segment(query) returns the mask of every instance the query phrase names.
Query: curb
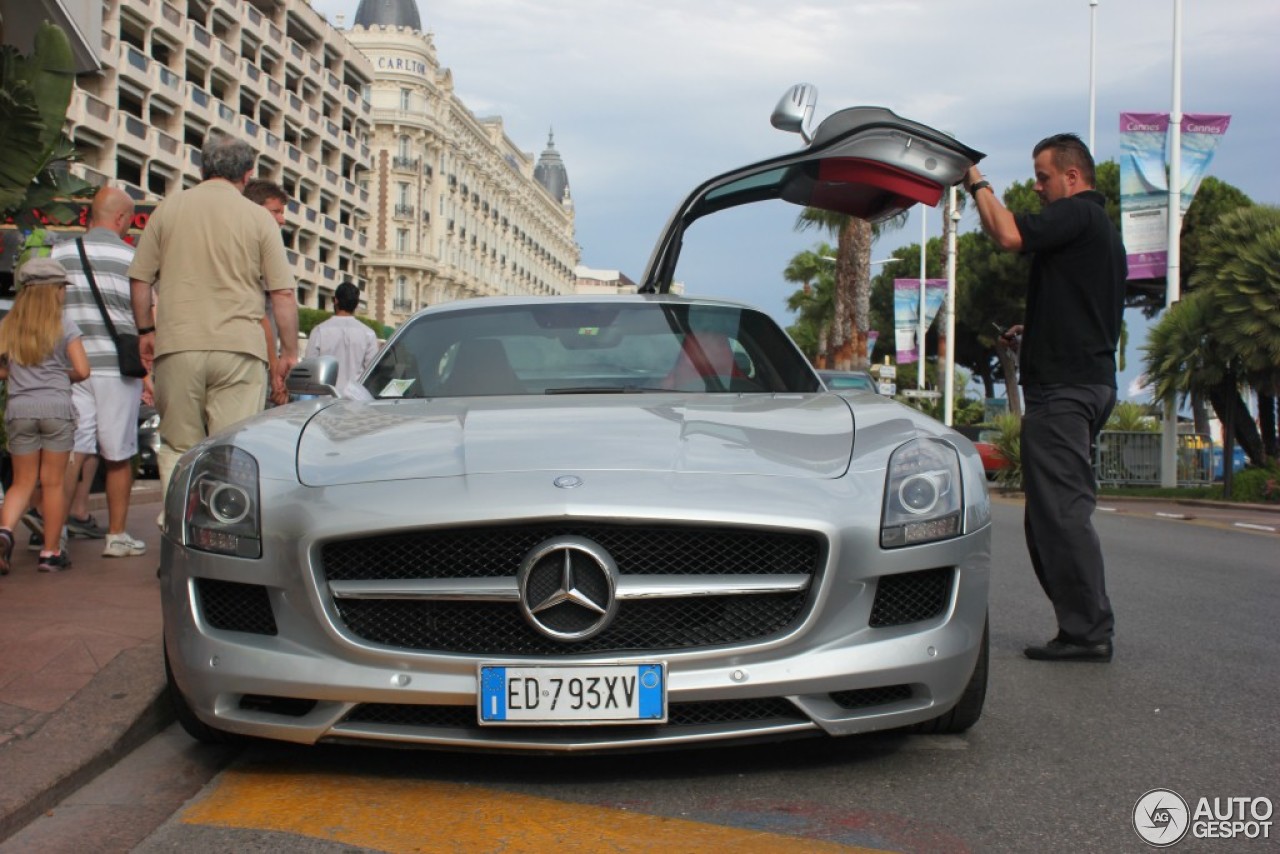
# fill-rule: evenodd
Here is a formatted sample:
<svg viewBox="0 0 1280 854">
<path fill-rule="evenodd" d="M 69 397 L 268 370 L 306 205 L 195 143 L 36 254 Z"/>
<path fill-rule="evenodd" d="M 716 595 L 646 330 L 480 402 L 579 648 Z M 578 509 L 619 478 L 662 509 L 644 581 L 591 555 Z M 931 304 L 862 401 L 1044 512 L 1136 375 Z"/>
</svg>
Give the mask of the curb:
<svg viewBox="0 0 1280 854">
<path fill-rule="evenodd" d="M 1099 503 L 1110 502 L 1165 504 L 1175 504 L 1189 506 L 1196 506 L 1232 510 L 1269 512 L 1280 514 L 1280 505 L 1221 501 L 1191 498 L 1167 498 L 1143 496 L 1118 496 L 1100 495 L 1096 498 Z M 1024 493 L 1020 491 L 991 490 L 989 494 L 994 498 L 998 497 L 1013 500 L 1024 500 Z"/>
<path fill-rule="evenodd" d="M 29 738 L 8 744 L 3 750 L 5 785 L 0 788 L 0 842 L 7 839 L 170 724 L 174 717 L 165 692 L 161 645 L 151 642 L 121 653 Z"/>
</svg>

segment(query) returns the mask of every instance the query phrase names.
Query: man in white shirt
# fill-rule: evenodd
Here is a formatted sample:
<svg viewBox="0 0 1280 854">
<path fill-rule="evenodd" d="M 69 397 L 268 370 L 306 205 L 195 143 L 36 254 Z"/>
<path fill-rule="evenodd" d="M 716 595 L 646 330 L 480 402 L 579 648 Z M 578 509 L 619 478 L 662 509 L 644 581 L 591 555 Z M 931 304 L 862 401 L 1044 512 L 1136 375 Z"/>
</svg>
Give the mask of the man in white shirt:
<svg viewBox="0 0 1280 854">
<path fill-rule="evenodd" d="M 306 357 L 311 358 L 322 355 L 333 355 L 338 361 L 337 389 L 341 395 L 350 382 L 358 378 L 373 360 L 378 351 L 378 339 L 369 327 L 354 317 L 354 313 L 358 306 L 360 295 L 359 289 L 352 282 L 344 282 L 338 286 L 335 292 L 335 316 L 318 325 L 311 331 L 307 344 Z"/>
</svg>

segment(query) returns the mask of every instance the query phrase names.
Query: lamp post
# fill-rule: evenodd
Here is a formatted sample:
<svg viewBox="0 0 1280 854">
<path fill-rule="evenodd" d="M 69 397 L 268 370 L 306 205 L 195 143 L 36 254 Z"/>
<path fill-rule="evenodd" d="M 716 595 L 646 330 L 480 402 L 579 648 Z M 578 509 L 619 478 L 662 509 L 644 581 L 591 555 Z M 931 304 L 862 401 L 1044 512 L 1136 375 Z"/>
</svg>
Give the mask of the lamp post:
<svg viewBox="0 0 1280 854">
<path fill-rule="evenodd" d="M 1089 132 L 1088 142 L 1090 153 L 1094 154 L 1095 146 L 1096 116 L 1096 14 L 1099 0 L 1089 0 L 1090 10 L 1090 47 L 1089 70 Z"/>
<path fill-rule="evenodd" d="M 958 208 L 956 194 L 956 186 L 952 185 L 948 191 L 946 216 L 950 217 L 950 227 L 947 231 L 947 264 L 946 268 L 947 280 L 946 303 L 946 345 L 943 363 L 945 369 L 943 419 L 947 426 L 953 425 L 954 389 L 956 269 L 957 261 L 957 232 L 961 215 Z"/>
<path fill-rule="evenodd" d="M 927 232 L 927 209 L 924 205 L 920 205 L 921 233 L 919 279 L 919 304 L 917 334 L 918 355 L 917 353 L 917 390 L 923 390 L 925 383 L 925 336 L 927 331 L 926 326 L 926 254 Z"/>
<path fill-rule="evenodd" d="M 1182 61 L 1181 50 L 1182 0 L 1174 0 L 1173 61 L 1172 102 L 1170 116 L 1168 202 L 1167 225 L 1166 312 L 1180 299 L 1181 154 L 1181 91 Z M 1177 413 L 1175 400 L 1171 398 L 1165 405 L 1161 449 L 1161 484 L 1165 489 L 1177 486 L 1176 458 L 1177 454 Z"/>
</svg>

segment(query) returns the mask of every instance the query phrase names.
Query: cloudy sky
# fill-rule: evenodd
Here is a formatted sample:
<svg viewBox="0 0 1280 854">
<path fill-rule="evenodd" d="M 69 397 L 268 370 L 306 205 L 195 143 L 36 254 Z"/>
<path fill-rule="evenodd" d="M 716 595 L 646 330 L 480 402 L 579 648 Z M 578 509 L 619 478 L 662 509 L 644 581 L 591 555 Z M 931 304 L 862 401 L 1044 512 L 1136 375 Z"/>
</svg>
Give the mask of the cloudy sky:
<svg viewBox="0 0 1280 854">
<path fill-rule="evenodd" d="M 818 86 L 817 120 L 845 106 L 879 105 L 949 132 L 988 155 L 982 167 L 998 190 L 1029 176 L 1031 145 L 1051 132 L 1074 131 L 1088 137 L 1090 0 L 629 0 L 419 0 L 423 28 L 432 31 L 441 65 L 451 69 L 458 94 L 477 116 L 501 115 L 509 138 L 528 152 L 542 151 L 550 128 L 569 172 L 583 263 L 640 277 L 656 236 L 675 206 L 691 188 L 708 176 L 798 147 L 800 138 L 772 129 L 768 114 L 789 84 L 804 81 Z M 1280 7 L 1276 0 L 1183 0 L 1183 111 L 1233 115 L 1209 173 L 1235 185 L 1259 202 L 1280 204 L 1280 111 L 1275 97 L 1280 83 Z M 1118 113 L 1168 111 L 1172 103 L 1173 0 L 1099 0 L 1097 7 L 1097 158 L 1118 156 Z M 690 292 L 745 299 L 789 323 L 780 272 L 793 253 L 814 244 L 817 234 L 792 234 L 790 213 L 785 219 L 743 218 L 715 236 L 734 258 L 685 276 Z M 331 22 L 352 22 L 359 0 L 311 0 Z M 904 231 L 881 238 L 876 258 L 921 237 L 915 213 Z M 929 234 L 940 233 L 940 213 L 928 211 Z M 960 228 L 977 228 L 976 218 L 968 214 Z"/>
</svg>

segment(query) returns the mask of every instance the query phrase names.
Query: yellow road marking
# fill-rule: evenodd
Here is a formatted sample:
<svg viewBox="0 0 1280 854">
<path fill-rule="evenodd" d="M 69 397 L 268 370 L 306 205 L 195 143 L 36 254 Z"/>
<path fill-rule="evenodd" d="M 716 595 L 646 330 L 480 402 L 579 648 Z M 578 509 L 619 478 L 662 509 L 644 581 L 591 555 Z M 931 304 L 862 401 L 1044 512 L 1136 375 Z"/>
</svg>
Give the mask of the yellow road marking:
<svg viewBox="0 0 1280 854">
<path fill-rule="evenodd" d="M 182 811 L 182 823 L 282 832 L 391 852 L 476 852 L 487 851 L 626 852 L 649 851 L 682 852 L 731 850 L 737 854 L 760 854 L 802 850 L 808 854 L 831 852 L 877 854 L 871 849 L 851 847 L 818 840 L 735 828 L 455 784 L 415 780 L 287 774 L 232 769 L 218 776 L 206 798 Z"/>
</svg>

